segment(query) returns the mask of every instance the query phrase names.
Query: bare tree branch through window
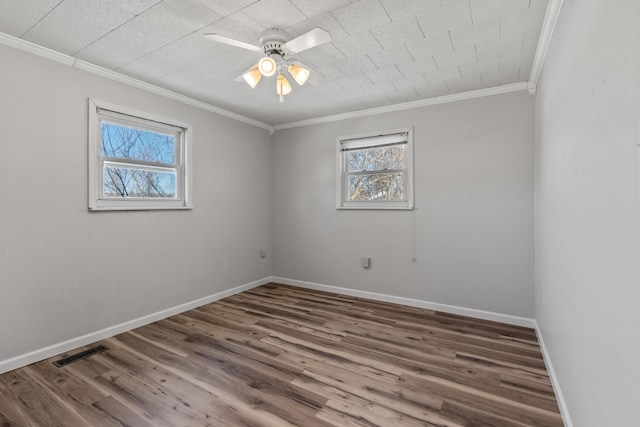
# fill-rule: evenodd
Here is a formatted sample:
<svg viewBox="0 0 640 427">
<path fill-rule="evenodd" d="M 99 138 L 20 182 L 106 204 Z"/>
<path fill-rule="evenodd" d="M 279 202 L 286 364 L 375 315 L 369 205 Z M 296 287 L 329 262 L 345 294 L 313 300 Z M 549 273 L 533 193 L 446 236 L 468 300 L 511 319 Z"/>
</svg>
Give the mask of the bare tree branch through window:
<svg viewBox="0 0 640 427">
<path fill-rule="evenodd" d="M 102 156 L 111 159 L 125 159 L 157 164 L 171 165 L 175 163 L 175 136 L 167 135 L 128 127 L 107 122 L 102 122 Z M 104 193 L 105 197 L 127 198 L 131 197 L 140 198 L 174 198 L 176 194 L 176 173 L 147 170 L 141 168 L 104 166 Z"/>
<path fill-rule="evenodd" d="M 413 131 L 411 127 L 407 129 L 345 137 L 338 137 L 337 142 L 339 176 L 337 186 L 337 209 L 413 209 Z"/>
</svg>

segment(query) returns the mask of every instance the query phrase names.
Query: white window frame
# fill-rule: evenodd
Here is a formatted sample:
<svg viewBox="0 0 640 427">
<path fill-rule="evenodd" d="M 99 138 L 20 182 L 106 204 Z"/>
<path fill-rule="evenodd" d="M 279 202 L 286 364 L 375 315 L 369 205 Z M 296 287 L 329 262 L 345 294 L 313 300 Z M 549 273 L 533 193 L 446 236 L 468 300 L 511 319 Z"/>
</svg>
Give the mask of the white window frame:
<svg viewBox="0 0 640 427">
<path fill-rule="evenodd" d="M 192 128 L 189 124 L 93 99 L 89 99 L 88 130 L 88 174 L 89 210 L 93 211 L 110 210 L 141 210 L 192 209 L 191 193 L 192 185 L 191 150 Z M 176 163 L 172 165 L 165 165 L 126 159 L 110 159 L 102 156 L 102 140 L 101 123 L 102 119 L 150 131 L 176 134 Z M 171 199 L 141 198 L 131 198 L 121 199 L 104 197 L 104 164 L 114 164 L 121 167 L 131 167 L 144 170 L 176 172 L 176 197 Z"/>
<path fill-rule="evenodd" d="M 413 127 L 385 131 L 338 137 L 336 141 L 337 168 L 336 183 L 336 209 L 385 209 L 410 210 L 414 208 L 413 175 Z M 357 201 L 347 200 L 348 194 L 348 174 L 346 157 L 347 149 L 370 147 L 389 144 L 406 137 L 405 164 L 403 169 L 404 183 L 403 194 L 406 200 L 398 201 Z"/>
</svg>

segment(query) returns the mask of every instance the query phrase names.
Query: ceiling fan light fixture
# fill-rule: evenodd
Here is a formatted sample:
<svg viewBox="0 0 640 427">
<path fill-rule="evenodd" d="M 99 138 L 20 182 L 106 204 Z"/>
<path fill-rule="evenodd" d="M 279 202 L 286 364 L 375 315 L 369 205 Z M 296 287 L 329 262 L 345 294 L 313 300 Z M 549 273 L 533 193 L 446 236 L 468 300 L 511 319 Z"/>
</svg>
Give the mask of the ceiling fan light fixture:
<svg viewBox="0 0 640 427">
<path fill-rule="evenodd" d="M 246 83 L 250 85 L 253 90 L 257 85 L 262 77 L 262 74 L 257 67 L 251 69 L 242 75 L 243 79 L 247 82 Z"/>
<path fill-rule="evenodd" d="M 277 74 L 277 92 L 280 98 L 280 102 L 284 102 L 284 96 L 292 91 L 291 85 L 283 73 L 283 69 L 286 65 L 288 72 L 298 85 L 302 86 L 307 82 L 311 74 L 311 70 L 300 65 L 292 64 L 288 61 L 289 57 L 327 43 L 331 42 L 331 37 L 328 32 L 320 28 L 315 28 L 305 33 L 293 38 L 285 31 L 275 27 L 267 29 L 260 34 L 260 46 L 214 33 L 208 33 L 203 36 L 213 41 L 258 53 L 263 55 L 256 65 L 249 70 L 244 72 L 241 76 L 252 88 L 256 87 L 263 76 L 269 77 Z M 239 76 L 233 81 L 240 81 Z M 284 55 L 288 55 L 286 60 Z"/>
<path fill-rule="evenodd" d="M 284 75 L 285 74 L 280 73 L 277 77 L 277 92 L 280 97 L 280 102 L 284 102 L 284 96 L 292 92 L 292 88 L 289 82 Z"/>
<path fill-rule="evenodd" d="M 289 72 L 296 82 L 300 86 L 304 85 L 307 81 L 310 75 L 310 70 L 300 66 L 294 64 L 290 64 L 288 70 Z"/>
<path fill-rule="evenodd" d="M 258 63 L 258 69 L 260 73 L 264 76 L 268 77 L 273 75 L 276 71 L 277 66 L 275 60 L 268 56 L 264 56 L 266 57 L 262 57 Z"/>
</svg>

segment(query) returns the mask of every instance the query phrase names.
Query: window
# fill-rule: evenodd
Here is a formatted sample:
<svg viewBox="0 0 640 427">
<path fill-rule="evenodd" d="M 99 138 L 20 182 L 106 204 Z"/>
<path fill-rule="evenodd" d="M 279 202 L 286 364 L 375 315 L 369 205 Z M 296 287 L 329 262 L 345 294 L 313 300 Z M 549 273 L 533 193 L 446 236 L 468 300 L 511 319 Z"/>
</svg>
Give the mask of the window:
<svg viewBox="0 0 640 427">
<path fill-rule="evenodd" d="M 341 137 L 337 138 L 337 209 L 413 209 L 413 132 L 410 128 L 406 129 L 357 136 Z"/>
<path fill-rule="evenodd" d="M 191 129 L 188 125 L 92 100 L 89 100 L 89 209 L 96 210 L 186 209 L 191 208 L 190 193 L 190 145 Z"/>
</svg>

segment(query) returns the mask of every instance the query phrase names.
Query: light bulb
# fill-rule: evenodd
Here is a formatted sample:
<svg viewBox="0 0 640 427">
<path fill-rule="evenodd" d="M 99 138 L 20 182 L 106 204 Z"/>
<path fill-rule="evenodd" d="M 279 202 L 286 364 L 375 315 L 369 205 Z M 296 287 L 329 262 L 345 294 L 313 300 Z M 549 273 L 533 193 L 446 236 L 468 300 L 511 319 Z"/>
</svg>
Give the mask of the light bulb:
<svg viewBox="0 0 640 427">
<path fill-rule="evenodd" d="M 266 56 L 261 59 L 258 63 L 258 68 L 261 74 L 268 77 L 273 75 L 275 73 L 276 69 L 276 62 L 270 57 Z"/>
<path fill-rule="evenodd" d="M 290 64 L 288 70 L 289 72 L 296 82 L 301 86 L 306 83 L 310 75 L 310 71 L 303 67 L 294 64 Z"/>
<path fill-rule="evenodd" d="M 262 75 L 257 67 L 255 67 L 248 71 L 242 75 L 243 79 L 250 85 L 252 89 L 256 87 L 262 77 Z"/>
</svg>

